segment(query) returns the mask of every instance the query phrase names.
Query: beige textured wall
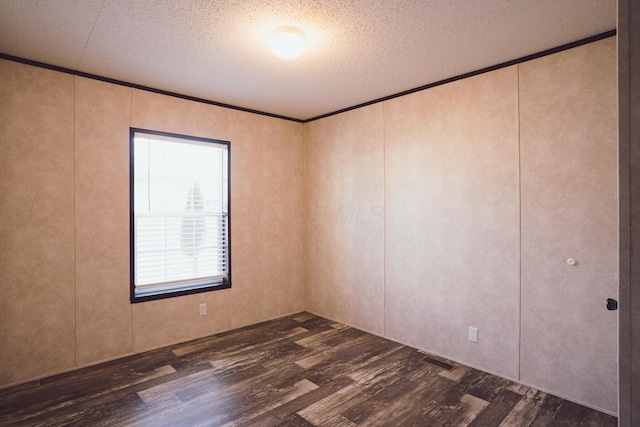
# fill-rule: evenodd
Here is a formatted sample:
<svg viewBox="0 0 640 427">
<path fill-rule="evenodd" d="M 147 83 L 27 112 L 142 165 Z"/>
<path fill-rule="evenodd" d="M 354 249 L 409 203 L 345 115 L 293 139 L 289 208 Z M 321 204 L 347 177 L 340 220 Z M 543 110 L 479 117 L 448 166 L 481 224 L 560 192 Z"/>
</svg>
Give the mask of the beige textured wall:
<svg viewBox="0 0 640 427">
<path fill-rule="evenodd" d="M 303 127 L 297 123 L 232 110 L 229 115 L 229 133 L 233 148 L 231 161 L 233 189 L 231 202 L 232 228 L 232 265 L 233 285 L 230 307 L 231 311 L 230 326 L 236 328 L 304 309 L 304 265 L 303 206 Z"/>
<path fill-rule="evenodd" d="M 615 38 L 611 38 L 533 61 L 487 73 L 314 122 L 305 125 L 305 192 L 307 211 L 307 307 L 313 312 L 383 334 L 396 340 L 511 378 L 611 413 L 616 413 L 617 317 L 604 309 L 606 298 L 617 296 Z M 328 213 L 370 199 L 385 200 L 384 238 L 379 238 L 379 228 L 367 229 L 363 223 L 344 224 L 336 214 L 317 219 L 313 214 L 313 204 L 326 204 Z M 479 327 L 479 342 L 475 345 L 467 340 L 468 326 Z M 374 274 L 376 282 L 359 281 L 362 274 Z M 382 105 L 383 116 L 364 117 Z M 580 264 L 572 269 L 565 262 L 571 256 Z M 380 273 L 385 288 L 380 292 Z"/>
<path fill-rule="evenodd" d="M 382 103 L 305 124 L 305 217 L 307 310 L 383 335 L 384 283 L 384 165 L 383 110 Z"/>
<path fill-rule="evenodd" d="M 240 112 L 0 60 L 0 174 L 0 295 L 0 387 L 34 378 L 304 310 L 302 124 Z M 129 303 L 129 126 L 231 141 L 232 277 L 232 289 L 135 304 Z M 207 316 L 199 316 L 199 303 L 207 303 Z"/>
<path fill-rule="evenodd" d="M 74 167 L 73 76 L 38 69 L 15 63 L 0 61 L 0 163 L 0 384 L 5 384 L 57 370 L 72 368 L 75 364 L 74 186 Z"/>
<path fill-rule="evenodd" d="M 520 65 L 520 116 L 522 211 L 522 293 L 521 380 L 612 412 L 617 410 L 617 313 L 605 309 L 606 298 L 618 296 L 617 217 L 617 170 L 616 59 L 615 38 L 601 41 L 525 63 Z M 567 258 L 577 259 L 577 265 L 569 266 Z"/>
<path fill-rule="evenodd" d="M 128 162 L 129 157 L 128 132 L 131 115 L 131 89 L 84 78 L 75 77 L 75 169 L 76 309 L 76 320 L 77 365 L 82 365 L 103 359 L 112 358 L 132 351 L 132 315 L 129 300 L 129 199 L 125 196 L 129 193 Z"/>
<path fill-rule="evenodd" d="M 459 81 L 385 102 L 386 191 L 387 195 L 385 307 L 386 330 L 389 337 L 510 378 L 517 378 L 518 346 L 519 258 L 517 70 L 515 66 Z M 479 328 L 479 343 L 468 342 L 468 326 Z"/>
</svg>

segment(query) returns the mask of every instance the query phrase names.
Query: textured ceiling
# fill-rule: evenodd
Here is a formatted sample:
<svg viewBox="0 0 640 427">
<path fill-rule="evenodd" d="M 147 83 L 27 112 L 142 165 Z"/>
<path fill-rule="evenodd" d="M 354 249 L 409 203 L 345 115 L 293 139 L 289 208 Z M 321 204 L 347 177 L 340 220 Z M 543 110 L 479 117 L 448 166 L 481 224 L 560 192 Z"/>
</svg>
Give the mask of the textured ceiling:
<svg viewBox="0 0 640 427">
<path fill-rule="evenodd" d="M 428 0 L 416 1 L 372 0 L 177 0 L 173 1 L 149 0 L 0 0 L 0 53 L 10 55 L 145 86 L 241 107 L 299 119 L 307 119 L 542 51 L 604 32 L 615 28 L 616 0 Z M 290 61 L 279 59 L 268 50 L 268 38 L 272 30 L 283 25 L 300 27 L 307 35 L 309 47 L 300 59 Z"/>
</svg>

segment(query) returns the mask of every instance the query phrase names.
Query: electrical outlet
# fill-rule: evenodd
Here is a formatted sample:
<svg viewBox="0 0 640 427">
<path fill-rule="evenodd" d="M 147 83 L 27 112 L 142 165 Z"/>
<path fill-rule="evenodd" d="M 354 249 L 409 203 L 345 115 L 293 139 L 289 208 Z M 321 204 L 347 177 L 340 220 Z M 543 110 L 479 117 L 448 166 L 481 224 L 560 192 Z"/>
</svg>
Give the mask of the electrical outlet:
<svg viewBox="0 0 640 427">
<path fill-rule="evenodd" d="M 478 328 L 474 327 L 469 327 L 469 335 L 468 339 L 469 341 L 477 343 L 478 341 Z"/>
<path fill-rule="evenodd" d="M 199 307 L 201 317 L 207 314 L 207 304 L 205 303 L 201 303 Z"/>
</svg>

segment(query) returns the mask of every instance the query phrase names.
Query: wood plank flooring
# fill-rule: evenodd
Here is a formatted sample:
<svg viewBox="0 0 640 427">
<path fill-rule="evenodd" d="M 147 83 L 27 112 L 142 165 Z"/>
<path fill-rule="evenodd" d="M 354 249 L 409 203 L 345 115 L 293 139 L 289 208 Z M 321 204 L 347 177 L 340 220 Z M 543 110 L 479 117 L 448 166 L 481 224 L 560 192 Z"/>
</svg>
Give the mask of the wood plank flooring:
<svg viewBox="0 0 640 427">
<path fill-rule="evenodd" d="M 287 317 L 35 381 L 0 391 L 0 426 L 319 426 L 342 427 L 366 426 L 617 426 L 616 418 L 483 372 L 426 354 L 422 352 L 308 313 L 302 313 Z"/>
</svg>

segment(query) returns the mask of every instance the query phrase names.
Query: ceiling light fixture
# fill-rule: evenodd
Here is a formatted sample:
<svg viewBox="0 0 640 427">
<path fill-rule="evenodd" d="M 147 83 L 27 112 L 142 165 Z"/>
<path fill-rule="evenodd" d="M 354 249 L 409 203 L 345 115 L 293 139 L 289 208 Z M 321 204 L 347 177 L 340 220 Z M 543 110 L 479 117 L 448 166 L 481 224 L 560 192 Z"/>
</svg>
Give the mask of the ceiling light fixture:
<svg viewBox="0 0 640 427">
<path fill-rule="evenodd" d="M 304 32 L 297 28 L 293 27 L 280 27 L 272 32 L 270 43 L 270 48 L 275 55 L 283 59 L 294 59 L 300 56 L 304 51 L 306 49 L 305 36 Z"/>
</svg>

